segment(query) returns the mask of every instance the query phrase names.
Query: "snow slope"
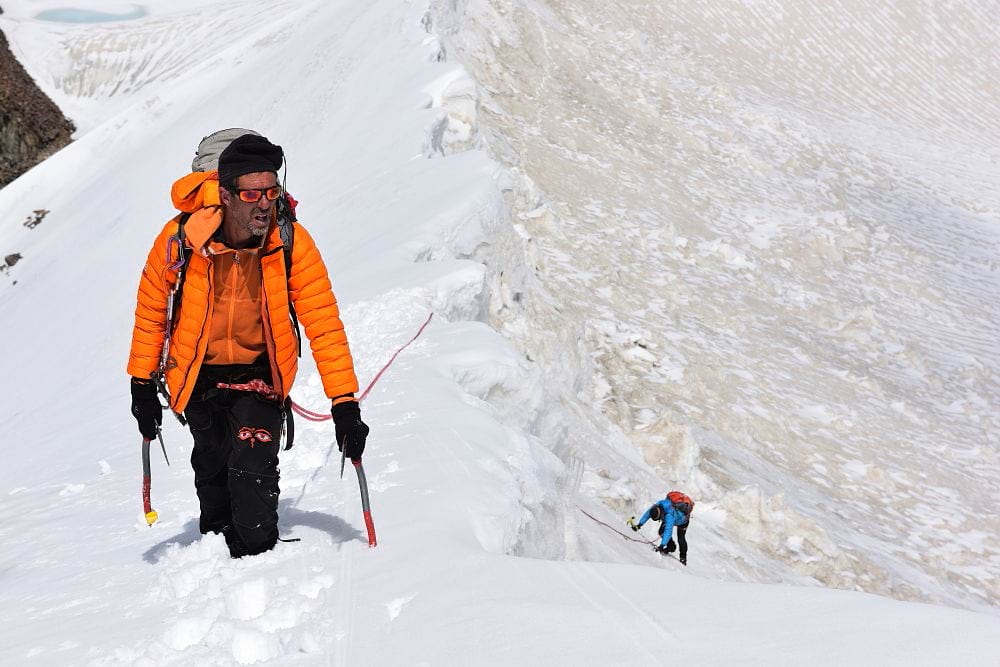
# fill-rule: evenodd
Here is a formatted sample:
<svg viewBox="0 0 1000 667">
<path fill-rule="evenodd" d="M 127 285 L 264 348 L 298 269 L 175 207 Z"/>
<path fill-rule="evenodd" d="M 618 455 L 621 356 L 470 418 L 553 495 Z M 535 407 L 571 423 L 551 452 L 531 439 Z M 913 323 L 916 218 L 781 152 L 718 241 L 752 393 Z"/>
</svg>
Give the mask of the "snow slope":
<svg viewBox="0 0 1000 667">
<path fill-rule="evenodd" d="M 478 85 L 456 92 L 456 106 L 481 142 L 512 171 L 513 252 L 483 253 L 495 276 L 490 322 L 541 365 L 566 370 L 552 393 L 597 405 L 638 446 L 663 480 L 649 494 L 675 484 L 714 504 L 725 523 L 715 561 L 727 574 L 742 580 L 785 581 L 794 572 L 827 585 L 991 611 L 1000 603 L 1000 360 L 1000 134 L 1000 33 L 996 0 L 957 3 L 836 0 L 666 3 L 655 0 L 625 3 L 551 0 L 464 0 L 442 29 L 450 56 L 467 64 Z M 608 471 L 617 484 L 591 486 L 609 504 L 629 504 L 646 482 L 625 467 Z"/>
<path fill-rule="evenodd" d="M 492 299 L 490 270 L 474 258 L 487 242 L 501 249 L 508 217 L 507 175 L 480 150 L 454 152 L 465 128 L 443 105 L 470 77 L 444 57 L 425 3 L 373 2 L 173 3 L 132 21 L 68 25 L 33 19 L 53 2 L 5 2 L 0 25 L 33 75 L 80 126 L 76 142 L 0 191 L 3 249 L 25 257 L 0 283 L 2 424 L 13 449 L 0 470 L 0 664 L 511 664 L 657 664 L 682 658 L 700 665 L 755 661 L 996 664 L 1000 623 L 996 616 L 814 587 L 746 584 L 713 580 L 726 539 L 721 513 L 710 506 L 699 517 L 704 535 L 692 528 L 692 567 L 687 571 L 585 518 L 578 507 L 618 526 L 624 517 L 598 500 L 593 488 L 618 484 L 604 472 L 626 468 L 651 489 L 657 477 L 628 439 L 600 417 L 551 396 L 543 375 L 560 371 L 534 365 L 487 324 Z M 367 548 L 355 481 L 339 478 L 329 427 L 300 423 L 295 448 L 282 454 L 282 535 L 303 538 L 256 558 L 231 562 L 221 537 L 199 535 L 185 431 L 169 421 L 164 435 L 173 466 L 154 461 L 152 498 L 161 521 L 146 528 L 139 500 L 138 436 L 127 408 L 126 360 L 138 272 L 152 237 L 170 213 L 168 185 L 185 172 L 198 139 L 228 125 L 254 127 L 284 146 L 289 159 L 288 187 L 301 200 L 300 217 L 322 248 L 341 303 L 361 381 L 365 383 L 433 312 L 429 328 L 383 376 L 362 409 L 373 431 L 365 459 L 380 545 Z M 307 353 L 293 396 L 316 411 L 326 404 Z M 52 211 L 39 227 L 28 231 L 19 221 L 39 206 Z M 88 7 L 123 15 L 132 5 L 100 1 Z M 596 438 L 603 447 L 580 454 Z"/>
</svg>

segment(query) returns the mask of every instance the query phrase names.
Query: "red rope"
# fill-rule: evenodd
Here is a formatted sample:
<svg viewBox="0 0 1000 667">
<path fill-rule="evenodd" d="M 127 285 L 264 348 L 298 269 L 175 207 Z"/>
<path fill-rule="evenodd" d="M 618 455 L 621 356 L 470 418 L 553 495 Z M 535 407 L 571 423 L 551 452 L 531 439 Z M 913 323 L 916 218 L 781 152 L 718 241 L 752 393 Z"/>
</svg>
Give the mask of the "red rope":
<svg viewBox="0 0 1000 667">
<path fill-rule="evenodd" d="M 413 337 L 408 342 L 398 349 L 382 369 L 376 375 L 372 380 L 359 398 L 359 402 L 363 401 L 382 375 L 396 359 L 400 353 L 420 336 L 433 317 L 433 312 L 431 312 L 426 320 Z"/>
<path fill-rule="evenodd" d="M 268 399 L 276 401 L 280 403 L 281 399 L 280 395 L 276 393 L 272 387 L 264 381 L 260 379 L 254 379 L 246 383 L 229 383 L 219 382 L 216 384 L 217 388 L 241 391 L 249 391 L 258 393 Z"/>
<path fill-rule="evenodd" d="M 312 412 L 302 407 L 292 400 L 291 403 L 292 410 L 297 414 L 308 421 L 317 422 L 326 421 L 332 419 L 332 414 L 323 414 Z"/>
<path fill-rule="evenodd" d="M 389 360 L 375 376 L 358 399 L 359 403 L 365 399 L 371 390 L 383 374 L 391 365 L 395 361 L 399 354 L 417 339 L 423 332 L 430 322 L 433 316 L 433 312 L 431 312 L 426 320 L 413 337 L 406 343 L 397 350 Z M 332 419 L 332 415 L 328 414 L 316 413 L 306 409 L 298 404 L 293 400 L 291 400 L 291 406 L 294 412 L 308 421 L 317 422 L 326 421 Z"/>
<path fill-rule="evenodd" d="M 268 383 L 258 378 L 245 383 L 227 383 L 219 382 L 216 386 L 221 389 L 256 392 L 269 399 L 280 402 L 281 398 Z M 398 349 L 367 386 L 358 401 L 363 401 L 379 379 L 400 354 L 404 350 L 420 336 L 433 317 L 432 311 L 427 319 L 412 338 L 405 344 Z M 294 412 L 308 421 L 317 422 L 327 421 L 333 418 L 331 414 L 315 413 L 299 405 L 295 401 L 290 399 L 291 405 Z"/>
</svg>

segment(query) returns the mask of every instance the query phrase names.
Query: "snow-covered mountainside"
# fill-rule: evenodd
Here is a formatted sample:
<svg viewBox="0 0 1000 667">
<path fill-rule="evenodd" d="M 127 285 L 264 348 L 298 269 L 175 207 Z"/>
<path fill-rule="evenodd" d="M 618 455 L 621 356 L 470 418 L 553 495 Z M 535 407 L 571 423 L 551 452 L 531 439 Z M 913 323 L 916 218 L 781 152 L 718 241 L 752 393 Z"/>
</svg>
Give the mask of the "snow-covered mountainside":
<svg viewBox="0 0 1000 667">
<path fill-rule="evenodd" d="M 982 342 L 995 321 L 995 292 L 984 286 L 976 314 L 964 320 L 971 287 L 942 257 L 973 264 L 967 245 L 919 245 L 920 235 L 987 235 L 996 207 L 961 197 L 975 174 L 931 168 L 929 152 L 965 149 L 963 132 L 930 136 L 925 147 L 899 141 L 898 161 L 919 166 L 870 183 L 879 170 L 858 156 L 849 179 L 826 151 L 856 155 L 857 143 L 887 141 L 845 121 L 816 126 L 793 90 L 772 90 L 771 113 L 749 103 L 737 72 L 727 90 L 698 53 L 675 61 L 688 78 L 644 89 L 648 104 L 630 122 L 609 106 L 603 132 L 570 106 L 511 60 L 517 50 L 539 63 L 560 22 L 599 14 L 583 4 L 573 16 L 532 4 L 537 31 L 513 7 L 377 0 L 132 3 L 102 0 L 77 9 L 52 0 L 4 0 L 0 25 L 25 68 L 78 126 L 75 142 L 0 191 L 0 252 L 24 256 L 0 280 L 0 421 L 10 447 L 0 471 L 0 664 L 656 665 L 675 660 L 704 664 L 760 663 L 996 664 L 1000 619 L 988 609 L 996 530 L 984 522 L 978 574 L 959 562 L 933 574 L 901 537 L 895 554 L 883 542 L 918 528 L 905 501 L 921 473 L 928 488 L 955 486 L 946 509 L 921 496 L 935 540 L 950 534 L 963 558 L 972 537 L 974 504 L 990 502 L 988 439 L 954 484 L 949 478 L 970 446 L 964 402 L 945 412 L 951 376 L 931 395 L 912 366 L 891 366 L 911 354 L 928 374 L 950 372 L 969 354 L 985 369 L 969 378 L 967 393 L 995 403 L 995 350 Z M 299 422 L 295 448 L 281 453 L 281 536 L 302 538 L 257 557 L 232 562 L 221 536 L 199 536 L 187 431 L 170 420 L 163 431 L 172 466 L 154 460 L 151 499 L 161 519 L 147 528 L 141 512 L 139 437 L 130 414 L 125 367 L 139 272 L 155 233 L 172 214 L 168 188 L 187 168 L 200 137 L 232 125 L 256 128 L 286 149 L 288 186 L 330 269 L 363 385 L 434 315 L 426 330 L 387 370 L 361 408 L 372 432 L 365 458 L 379 547 L 368 549 L 353 472 L 341 481 L 330 426 Z M 688 568 L 614 532 L 674 483 L 697 495 Z M 869 318 L 912 308 L 954 318 L 964 333 L 936 346 L 849 321 L 835 299 L 867 288 L 879 304 Z M 864 218 L 814 212 L 823 192 L 855 197 L 861 188 L 885 188 L 870 206 L 898 210 L 900 188 L 921 203 L 952 193 L 954 218 Z M 656 71 L 641 58 L 630 71 L 626 52 L 643 41 L 587 29 L 570 63 L 625 44 L 617 75 L 610 55 L 577 77 L 607 87 Z M 539 138 L 550 120 L 568 133 L 546 141 L 567 160 L 537 152 L 549 167 L 533 174 L 527 107 L 500 107 L 529 98 L 537 93 Z M 918 298 L 926 273 L 898 271 L 889 286 L 876 273 L 894 266 L 904 232 L 915 235 L 912 261 L 933 274 L 940 301 Z M 315 412 L 328 405 L 307 349 L 292 397 Z M 861 420 L 882 418 L 876 388 L 900 405 L 880 444 L 858 439 Z M 892 485 L 897 494 L 862 525 L 859 507 L 874 484 Z M 922 604 L 821 587 L 818 582 L 946 603 Z M 723 179 L 725 164 L 761 170 L 761 183 Z M 926 421 L 923 437 L 895 451 L 912 417 Z M 928 461 L 938 432 L 954 435 L 949 456 Z M 753 210 L 756 245 L 731 231 Z M 860 228 L 859 248 L 843 246 L 835 225 Z M 917 122 L 913 113 L 884 121 L 897 133 Z M 595 198 L 585 205 L 557 188 L 574 186 Z M 33 229 L 20 222 L 41 207 L 51 212 Z M 816 461 L 791 457 L 808 436 Z M 648 162 L 629 133 L 648 132 Z M 854 345 L 857 365 L 834 373 Z M 647 57 L 667 58 L 651 34 Z M 704 100 L 732 106 L 712 116 Z M 616 263 L 622 278 L 600 280 Z"/>
<path fill-rule="evenodd" d="M 597 404 L 643 451 L 666 483 L 688 487 L 726 512 L 725 537 L 741 544 L 722 559 L 751 580 L 787 576 L 745 556 L 748 549 L 826 584 L 980 609 L 1000 604 L 1000 212 L 1000 34 L 997 3 L 805 2 L 690 3 L 467 0 L 446 30 L 449 53 L 469 67 L 479 85 L 455 88 L 456 114 L 486 138 L 482 142 L 515 173 L 512 195 L 521 259 L 496 278 L 491 321 L 542 365 L 570 370 L 567 396 Z M 635 476 L 619 467 L 615 484 L 589 488 L 613 505 Z"/>
</svg>

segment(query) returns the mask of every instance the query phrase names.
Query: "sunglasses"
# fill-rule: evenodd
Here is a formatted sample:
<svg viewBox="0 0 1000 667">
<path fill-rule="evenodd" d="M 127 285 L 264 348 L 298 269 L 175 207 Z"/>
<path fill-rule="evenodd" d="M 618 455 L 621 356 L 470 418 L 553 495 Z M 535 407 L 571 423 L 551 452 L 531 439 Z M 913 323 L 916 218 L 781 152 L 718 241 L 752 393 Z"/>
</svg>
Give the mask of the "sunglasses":
<svg viewBox="0 0 1000 667">
<path fill-rule="evenodd" d="M 282 195 L 282 188 L 276 185 L 268 188 L 250 189 L 237 189 L 235 192 L 241 201 L 248 203 L 255 203 L 261 200 L 261 196 L 265 197 L 269 201 L 275 201 Z"/>
</svg>

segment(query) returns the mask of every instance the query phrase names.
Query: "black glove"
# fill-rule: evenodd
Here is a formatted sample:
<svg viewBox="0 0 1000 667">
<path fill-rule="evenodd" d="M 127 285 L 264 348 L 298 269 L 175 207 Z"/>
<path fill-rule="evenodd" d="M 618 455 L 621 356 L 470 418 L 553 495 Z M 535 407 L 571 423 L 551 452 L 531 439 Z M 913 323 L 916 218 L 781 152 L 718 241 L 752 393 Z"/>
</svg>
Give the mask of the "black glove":
<svg viewBox="0 0 1000 667">
<path fill-rule="evenodd" d="M 338 448 L 346 453 L 346 457 L 355 460 L 360 459 L 363 453 L 367 436 L 370 428 L 361 420 L 359 402 L 351 400 L 339 403 L 332 406 L 331 412 L 335 427 L 335 432 Z"/>
<path fill-rule="evenodd" d="M 633 523 L 631 523 L 630 526 L 633 531 L 638 532 L 640 528 L 637 524 Z"/>
<path fill-rule="evenodd" d="M 150 440 L 156 438 L 158 429 L 162 422 L 162 407 L 157 396 L 155 384 L 150 380 L 143 380 L 132 377 L 131 382 L 131 394 L 132 398 L 131 411 L 138 423 L 138 427 L 143 438 Z"/>
<path fill-rule="evenodd" d="M 665 555 L 669 554 L 669 550 L 668 552 L 666 545 L 658 545 L 654 550 L 659 553 L 663 555 Z"/>
</svg>

